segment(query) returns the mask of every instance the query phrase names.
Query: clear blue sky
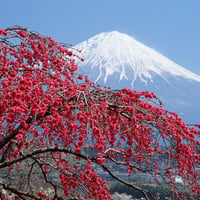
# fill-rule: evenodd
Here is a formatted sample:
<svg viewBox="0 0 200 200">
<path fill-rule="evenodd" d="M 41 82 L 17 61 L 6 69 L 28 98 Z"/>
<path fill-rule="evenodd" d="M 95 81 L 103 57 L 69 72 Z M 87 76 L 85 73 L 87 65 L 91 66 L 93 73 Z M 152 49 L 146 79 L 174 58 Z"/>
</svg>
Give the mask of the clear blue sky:
<svg viewBox="0 0 200 200">
<path fill-rule="evenodd" d="M 5 0 L 0 2 L 0 28 L 6 28 L 13 25 L 21 25 L 45 35 L 51 36 L 57 41 L 69 43 L 74 45 L 98 33 L 115 30 L 126 33 L 132 36 L 136 39 L 153 48 L 184 67 L 200 75 L 200 0 L 168 0 L 164 1 L 160 0 L 77 0 Z"/>
</svg>

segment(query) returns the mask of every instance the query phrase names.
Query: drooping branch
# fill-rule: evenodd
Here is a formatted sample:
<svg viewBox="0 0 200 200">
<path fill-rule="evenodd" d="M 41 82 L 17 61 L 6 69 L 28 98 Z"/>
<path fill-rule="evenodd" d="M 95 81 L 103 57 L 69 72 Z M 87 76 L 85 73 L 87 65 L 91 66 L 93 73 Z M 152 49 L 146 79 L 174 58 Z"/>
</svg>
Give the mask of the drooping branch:
<svg viewBox="0 0 200 200">
<path fill-rule="evenodd" d="M 148 196 L 148 195 L 152 197 L 153 198 L 154 198 L 152 194 L 146 190 L 140 187 L 133 184 L 122 179 L 117 176 L 110 170 L 104 165 L 100 166 L 113 178 L 118 181 L 125 185 L 130 187 L 133 188 L 133 189 L 138 191 L 141 192 L 146 200 L 150 200 Z"/>
<path fill-rule="evenodd" d="M 116 180 L 132 188 L 141 192 L 145 198 L 147 200 L 149 200 L 148 194 L 149 195 L 152 197 L 153 197 L 148 191 L 137 186 L 129 182 L 125 181 L 117 176 L 106 167 L 106 165 L 102 165 L 98 163 L 97 158 L 93 156 L 91 157 L 87 155 L 85 155 L 81 153 L 77 153 L 71 150 L 65 148 L 57 147 L 49 147 L 47 148 L 42 148 L 34 151 L 28 154 L 24 155 L 20 158 L 13 160 L 14 161 L 5 162 L 1 164 L 0 163 L 0 168 L 3 168 L 8 167 L 16 163 L 20 162 L 29 158 L 32 158 L 38 162 L 36 158 L 34 156 L 42 155 L 42 154 L 50 152 L 58 152 L 67 153 L 71 155 L 76 156 L 87 161 L 88 159 L 90 160 L 101 167 L 102 168 L 112 177 Z M 49 182 L 47 179 L 47 178 L 43 170 L 43 174 L 47 183 Z M 55 185 L 52 186 L 56 187 Z M 41 168 L 40 164 L 39 165 Z M 51 182 L 50 184 L 52 184 Z"/>
<path fill-rule="evenodd" d="M 75 73 L 78 67 L 75 63 L 75 59 L 80 58 L 66 46 L 55 41 L 51 38 L 45 37 L 21 27 L 12 27 L 5 30 L 0 29 L 0 147 L 1 158 L 0 165 L 1 172 L 5 170 L 10 171 L 4 179 L 14 179 L 12 174 L 25 173 L 30 181 L 28 185 L 32 183 L 30 178 L 36 168 L 40 169 L 44 184 L 49 185 L 56 192 L 56 188 L 62 186 L 63 194 L 67 196 L 73 193 L 80 199 L 77 187 L 83 185 L 85 196 L 97 199 L 111 199 L 106 185 L 94 171 L 90 162 L 102 168 L 116 180 L 132 188 L 141 192 L 146 199 L 153 197 L 148 191 L 122 179 L 113 172 L 109 165 L 121 166 L 131 174 L 136 171 L 143 174 L 150 173 L 158 175 L 176 192 L 178 188 L 174 176 L 180 176 L 188 185 L 189 190 L 193 193 L 200 193 L 200 187 L 197 180 L 198 176 L 197 168 L 200 164 L 199 143 L 200 132 L 194 127 L 187 126 L 176 113 L 172 113 L 164 110 L 161 103 L 154 93 L 133 91 L 128 89 L 117 90 L 101 89 L 84 77 Z M 49 181 L 48 176 L 51 169 L 59 179 L 59 184 Z M 166 164 L 166 168 L 160 169 L 162 164 Z M 18 193 L 18 197 L 26 198 L 22 194 Z M 7 186 L 13 188 L 14 183 Z M 96 184 L 91 184 L 92 180 Z"/>
<path fill-rule="evenodd" d="M 28 192 L 24 192 L 12 187 L 8 186 L 7 184 L 3 183 L 0 182 L 0 184 L 3 188 L 4 189 L 11 192 L 16 195 L 20 197 L 21 199 L 26 200 L 26 196 L 27 197 L 37 200 L 41 200 L 41 198 L 39 198 L 34 195 L 29 194 Z"/>
</svg>

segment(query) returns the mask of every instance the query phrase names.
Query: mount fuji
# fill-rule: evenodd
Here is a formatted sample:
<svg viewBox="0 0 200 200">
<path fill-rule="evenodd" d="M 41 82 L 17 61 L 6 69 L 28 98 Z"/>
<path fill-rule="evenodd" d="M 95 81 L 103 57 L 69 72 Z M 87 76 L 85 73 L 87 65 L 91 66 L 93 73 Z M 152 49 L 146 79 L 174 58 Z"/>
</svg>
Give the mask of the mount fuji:
<svg viewBox="0 0 200 200">
<path fill-rule="evenodd" d="M 200 76 L 182 67 L 159 53 L 153 49 L 148 47 L 131 37 L 123 33 L 120 33 L 116 31 L 104 33 L 98 34 L 75 46 L 74 49 L 81 50 L 81 57 L 84 58 L 84 62 L 77 61 L 79 68 L 78 72 L 89 76 L 90 80 L 102 86 L 111 86 L 112 89 L 128 88 L 139 91 L 144 90 L 148 90 L 154 92 L 157 96 L 163 102 L 166 109 L 177 112 L 187 123 L 200 123 Z"/>
</svg>

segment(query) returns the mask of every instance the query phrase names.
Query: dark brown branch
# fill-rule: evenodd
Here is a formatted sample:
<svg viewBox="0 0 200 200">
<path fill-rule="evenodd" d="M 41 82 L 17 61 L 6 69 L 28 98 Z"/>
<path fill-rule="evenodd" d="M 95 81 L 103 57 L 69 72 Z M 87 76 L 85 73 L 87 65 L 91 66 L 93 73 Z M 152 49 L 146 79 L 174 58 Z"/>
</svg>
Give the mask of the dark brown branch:
<svg viewBox="0 0 200 200">
<path fill-rule="evenodd" d="M 23 126 L 20 124 L 14 131 L 5 137 L 0 141 L 0 149 L 1 149 L 8 143 L 17 135 L 19 131 Z"/>
<path fill-rule="evenodd" d="M 41 198 L 39 198 L 33 195 L 31 195 L 28 193 L 23 192 L 15 188 L 11 187 L 10 187 L 7 185 L 3 183 L 0 183 L 0 184 L 3 188 L 4 189 L 13 193 L 19 196 L 20 198 L 25 200 L 24 196 L 25 197 L 29 197 L 36 200 L 41 200 Z"/>
<path fill-rule="evenodd" d="M 7 147 L 1 158 L 0 163 L 4 162 L 8 156 L 14 143 L 12 142 L 10 142 Z"/>
<path fill-rule="evenodd" d="M 41 164 L 39 159 L 35 159 L 36 162 L 41 170 L 41 171 L 46 182 L 47 183 L 49 183 L 54 189 L 54 198 L 52 199 L 56 199 L 57 197 L 57 187 L 61 187 L 54 184 L 54 183 L 49 180 L 45 172 L 44 171 L 43 167 L 42 169 L 42 164 Z"/>
<path fill-rule="evenodd" d="M 147 194 L 151 195 L 152 196 L 148 191 L 128 182 L 121 179 L 113 173 L 104 165 L 99 165 L 96 158 L 94 157 L 89 157 L 84 155 L 80 153 L 77 153 L 71 150 L 65 148 L 55 147 L 50 147 L 48 148 L 44 148 L 36 150 L 31 153 L 25 155 L 20 158 L 13 160 L 14 161 L 5 162 L 1 164 L 0 163 L 0 168 L 2 168 L 10 166 L 16 163 L 24 160 L 28 158 L 32 158 L 35 154 L 36 155 L 49 152 L 60 152 L 69 153 L 69 154 L 77 156 L 85 160 L 91 159 L 90 160 L 93 162 L 97 164 L 105 170 L 109 174 L 115 179 L 120 182 L 132 188 L 141 192 L 145 198 L 146 200 L 150 200 Z"/>
<path fill-rule="evenodd" d="M 148 194 L 153 198 L 154 198 L 153 195 L 146 190 L 133 184 L 122 179 L 117 176 L 108 169 L 105 165 L 101 165 L 102 168 L 112 177 L 123 184 L 132 188 L 142 193 L 144 197 L 146 200 L 150 200 L 148 196 Z"/>
<path fill-rule="evenodd" d="M 0 163 L 0 168 L 4 168 L 12 165 L 16 163 L 27 159 L 39 154 L 41 154 L 49 152 L 61 152 L 68 153 L 72 155 L 74 155 L 86 160 L 88 159 L 88 157 L 82 154 L 74 152 L 74 151 L 64 148 L 58 147 L 60 148 L 56 147 L 45 147 L 47 148 L 43 148 L 35 150 L 32 152 L 28 154 L 24 155 L 17 159 L 11 161 L 7 161 L 1 164 Z"/>
</svg>

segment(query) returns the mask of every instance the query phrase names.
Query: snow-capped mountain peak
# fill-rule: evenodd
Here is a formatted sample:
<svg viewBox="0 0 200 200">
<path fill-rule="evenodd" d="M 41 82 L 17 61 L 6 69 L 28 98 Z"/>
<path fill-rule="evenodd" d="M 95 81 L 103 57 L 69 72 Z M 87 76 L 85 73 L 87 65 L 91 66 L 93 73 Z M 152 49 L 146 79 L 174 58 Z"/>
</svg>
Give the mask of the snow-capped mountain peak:
<svg viewBox="0 0 200 200">
<path fill-rule="evenodd" d="M 116 89 L 127 88 L 142 91 L 147 90 L 155 93 L 160 100 L 164 103 L 166 109 L 177 112 L 183 119 L 189 123 L 199 123 L 200 103 L 200 76 L 197 75 L 175 63 L 162 55 L 153 49 L 148 47 L 134 39 L 134 38 L 122 33 L 115 31 L 111 32 L 103 33 L 98 34 L 79 44 L 74 47 L 82 52 L 80 56 L 84 58 L 84 62 L 78 61 L 77 62 L 79 68 L 77 72 L 88 76 L 91 81 L 97 83 L 102 87 L 107 86 L 105 87 L 111 86 L 112 89 Z"/>
<path fill-rule="evenodd" d="M 104 83 L 109 79 L 107 78 L 117 72 L 119 81 L 124 79 L 130 81 L 133 86 L 134 81 L 138 78 L 144 82 L 153 82 L 153 76 L 158 75 L 167 80 L 168 76 L 172 76 L 184 78 L 199 82 L 200 82 L 200 76 L 199 76 L 184 68 L 178 65 L 172 61 L 162 55 L 153 49 L 148 47 L 129 36 L 123 33 L 119 33 L 118 31 L 114 31 L 110 32 L 105 32 L 98 34 L 83 42 L 74 47 L 82 51 L 82 57 L 84 58 L 84 62 L 79 62 L 80 71 L 83 66 L 90 66 L 92 70 L 98 71 L 95 81 L 96 83 L 99 79 L 103 79 Z"/>
</svg>

